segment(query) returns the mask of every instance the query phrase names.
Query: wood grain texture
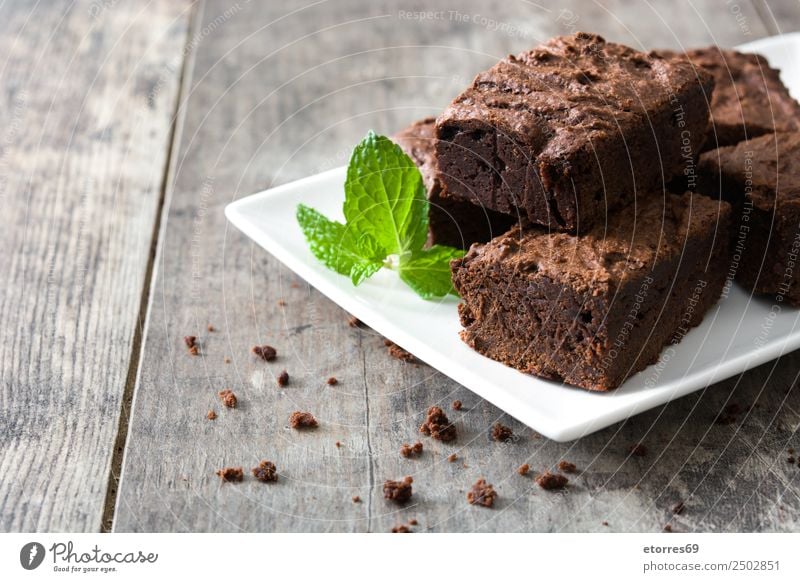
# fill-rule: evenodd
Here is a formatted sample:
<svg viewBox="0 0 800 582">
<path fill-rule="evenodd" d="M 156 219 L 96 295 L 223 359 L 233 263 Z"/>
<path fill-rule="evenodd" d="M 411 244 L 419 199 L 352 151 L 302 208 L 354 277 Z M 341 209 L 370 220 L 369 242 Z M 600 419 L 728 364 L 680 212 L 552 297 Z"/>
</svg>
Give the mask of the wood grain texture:
<svg viewBox="0 0 800 582">
<path fill-rule="evenodd" d="M 259 6 L 212 0 L 205 5 L 203 23 L 219 23 L 197 46 L 191 94 L 158 256 L 158 266 L 114 527 L 116 531 L 385 531 L 414 517 L 417 531 L 659 531 L 669 522 L 676 531 L 786 531 L 798 528 L 800 467 L 786 463 L 788 446 L 800 449 L 795 381 L 800 368 L 800 356 L 795 354 L 575 442 L 561 445 L 542 438 L 431 368 L 392 360 L 376 332 L 348 327 L 346 314 L 225 223 L 224 204 L 252 192 L 344 164 L 352 147 L 369 128 L 387 134 L 424 115 L 435 115 L 475 74 L 508 53 L 528 48 L 553 35 L 586 29 L 646 48 L 710 44 L 733 45 L 768 34 L 752 5 L 742 2 L 739 8 L 750 25 L 746 35 L 734 13 L 721 14 L 718 1 L 686 2 L 679 8 L 636 2 L 567 2 L 552 10 L 527 2 L 472 1 L 348 2 Z M 434 403 L 446 408 L 458 425 L 459 441 L 449 445 L 421 437 L 426 449 L 420 459 L 402 459 L 399 445 L 416 441 L 425 410 Z M 549 494 L 515 471 L 527 462 L 534 473 L 548 469 L 564 458 L 580 468 L 565 492 Z M 252 467 L 261 459 L 274 460 L 281 475 L 278 484 L 221 483 L 214 471 L 226 465 Z M 382 499 L 382 482 L 413 475 L 415 499 L 401 509 Z M 500 492 L 495 510 L 468 506 L 465 491 L 482 475 Z M 286 427 L 292 410 L 311 410 L 322 423 L 316 432 L 297 432 Z M 491 441 L 487 433 L 495 421 L 510 425 L 518 438 L 507 445 Z M 273 363 L 258 362 L 247 350 L 258 342 L 276 346 L 280 357 Z M 235 390 L 242 406 L 235 410 L 222 409 L 215 394 L 225 386 Z M 181 337 L 199 336 L 201 356 L 188 356 Z M 733 401 L 752 410 L 714 422 Z M 627 447 L 641 441 L 649 448 L 646 457 L 630 457 Z M 285 368 L 291 375 L 291 385 L 279 389 L 274 378 Z M 687 508 L 676 517 L 669 509 L 681 499 Z M 455 398 L 465 403 L 462 412 L 448 410 Z M 341 381 L 331 388 L 323 381 L 331 374 Z M 214 422 L 204 418 L 210 408 L 220 415 Z"/>
<path fill-rule="evenodd" d="M 0 271 L 3 283 L 0 319 L 0 531 L 99 531 L 113 451 L 139 315 L 139 305 L 148 267 L 177 93 L 177 74 L 183 59 L 189 3 L 169 1 L 143 3 L 79 2 L 5 3 L 0 10 L 0 98 L 1 182 L 0 207 L 5 225 L 0 229 Z"/>
</svg>

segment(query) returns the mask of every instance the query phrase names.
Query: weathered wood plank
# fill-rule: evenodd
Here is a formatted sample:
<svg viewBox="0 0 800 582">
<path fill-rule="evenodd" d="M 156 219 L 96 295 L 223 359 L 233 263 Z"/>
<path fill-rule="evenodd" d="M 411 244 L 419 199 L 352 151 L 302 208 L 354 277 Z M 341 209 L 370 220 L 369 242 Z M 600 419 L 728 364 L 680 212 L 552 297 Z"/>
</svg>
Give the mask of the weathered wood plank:
<svg viewBox="0 0 800 582">
<path fill-rule="evenodd" d="M 797 481 L 782 456 L 797 427 L 797 415 L 779 401 L 800 369 L 800 355 L 784 357 L 770 377 L 772 364 L 568 445 L 547 441 L 425 365 L 413 366 L 389 358 L 380 336 L 371 330 L 348 328 L 345 314 L 226 224 L 221 211 L 227 202 L 256 190 L 341 165 L 368 128 L 389 134 L 415 118 L 436 113 L 478 72 L 509 52 L 516 52 L 556 34 L 585 29 L 647 48 L 739 43 L 768 33 L 750 4 L 741 4 L 753 34 L 743 35 L 738 19 L 719 16 L 719 2 L 688 2 L 676 9 L 633 2 L 608 3 L 567 2 L 552 10 L 526 2 L 444 2 L 363 3 L 351 1 L 297 8 L 278 6 L 257 10 L 227 2 L 209 2 L 203 21 L 221 23 L 200 45 L 168 219 L 164 230 L 115 523 L 115 531 L 183 530 L 240 531 L 383 531 L 415 517 L 420 531 L 658 531 L 671 519 L 669 507 L 684 499 L 688 509 L 673 520 L 676 530 L 789 530 L 795 527 Z M 428 405 L 448 407 L 454 398 L 464 401 L 464 411 L 452 412 L 461 436 L 452 446 L 424 439 L 425 451 L 420 459 L 401 459 L 399 445 L 419 439 L 417 429 Z M 515 471 L 524 461 L 540 472 L 563 459 L 575 462 L 581 469 L 566 494 L 547 494 Z M 278 485 L 221 484 L 213 471 L 224 465 L 254 466 L 262 457 L 275 461 L 282 476 Z M 406 475 L 415 477 L 415 502 L 401 510 L 382 499 L 381 482 Z M 500 491 L 496 510 L 467 506 L 465 491 L 481 475 Z M 757 398 L 763 405 L 729 425 L 713 423 L 730 396 L 743 405 Z M 322 423 L 317 433 L 299 433 L 286 428 L 288 413 L 295 409 L 313 411 Z M 277 346 L 281 357 L 271 365 L 254 360 L 247 348 L 263 341 Z M 497 420 L 512 426 L 519 439 L 506 445 L 489 441 L 488 430 Z M 215 392 L 229 385 L 241 396 L 240 410 L 221 410 Z M 181 340 L 187 333 L 200 336 L 202 357 L 189 357 Z M 628 446 L 643 440 L 649 455 L 629 458 Z M 275 385 L 275 375 L 286 368 L 293 382 L 282 390 Z M 204 419 L 209 407 L 221 414 L 214 422 Z M 341 379 L 333 388 L 323 384 L 329 374 Z M 422 21 L 414 11 L 437 11 Z M 454 451 L 461 459 L 453 464 L 445 458 Z"/>
<path fill-rule="evenodd" d="M 0 88 L 0 126 L 2 155 L 0 201 L 5 225 L 0 231 L 0 271 L 3 281 L 0 320 L 0 512 L 0 531 L 99 531 L 126 382 L 131 361 L 161 193 L 188 20 L 189 2 L 157 1 L 146 4 L 80 1 L 4 4 L 0 10 Z"/>
</svg>

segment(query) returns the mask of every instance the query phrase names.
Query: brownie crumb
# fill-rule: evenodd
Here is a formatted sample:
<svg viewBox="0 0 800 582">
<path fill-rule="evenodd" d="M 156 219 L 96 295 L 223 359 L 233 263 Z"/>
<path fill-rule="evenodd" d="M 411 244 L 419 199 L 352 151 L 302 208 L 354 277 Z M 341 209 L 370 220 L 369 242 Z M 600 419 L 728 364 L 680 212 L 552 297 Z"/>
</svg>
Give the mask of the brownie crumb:
<svg viewBox="0 0 800 582">
<path fill-rule="evenodd" d="M 467 494 L 467 499 L 470 504 L 475 505 L 479 505 L 485 507 L 492 507 L 497 494 L 494 490 L 492 485 L 487 483 L 482 477 L 473 485 L 471 490 Z"/>
<path fill-rule="evenodd" d="M 408 363 L 412 363 L 416 361 L 416 358 L 409 352 L 390 340 L 384 338 L 384 345 L 387 346 L 389 355 L 394 358 Z"/>
<path fill-rule="evenodd" d="M 673 532 L 672 525 L 670 524 L 666 524 L 665 526 L 664 524 L 663 530 L 664 532 L 669 533 Z"/>
<path fill-rule="evenodd" d="M 559 471 L 566 473 L 576 473 L 577 469 L 576 464 L 563 460 L 557 465 Z"/>
<path fill-rule="evenodd" d="M 277 303 L 277 305 L 283 307 L 287 305 L 286 301 L 282 300 L 278 300 Z"/>
<path fill-rule="evenodd" d="M 522 476 L 524 476 L 528 474 L 530 470 L 530 466 L 527 463 L 522 465 L 517 469 L 517 473 Z"/>
<path fill-rule="evenodd" d="M 251 350 L 253 354 L 265 361 L 271 361 L 275 359 L 277 354 L 276 349 L 271 346 L 267 345 L 261 346 L 253 346 Z"/>
<path fill-rule="evenodd" d="M 406 502 L 412 497 L 412 489 L 413 477 L 407 476 L 401 481 L 386 480 L 383 485 L 384 498 L 401 504 Z"/>
<path fill-rule="evenodd" d="M 672 513 L 676 515 L 679 515 L 683 513 L 685 509 L 685 505 L 683 501 L 678 501 L 671 509 Z"/>
<path fill-rule="evenodd" d="M 274 482 L 278 480 L 278 475 L 274 463 L 265 460 L 260 462 L 258 466 L 253 468 L 252 471 L 253 476 L 259 481 L 264 482 Z"/>
<path fill-rule="evenodd" d="M 207 419 L 210 420 L 215 420 L 217 417 L 217 415 L 215 411 L 213 410 L 209 410 L 207 414 Z"/>
<path fill-rule="evenodd" d="M 608 521 L 604 521 L 603 520 L 602 525 L 608 527 L 609 525 Z"/>
<path fill-rule="evenodd" d="M 412 518 L 412 519 L 409 520 L 408 525 L 411 526 L 416 526 L 418 525 L 418 521 L 417 520 Z"/>
<path fill-rule="evenodd" d="M 333 386 L 338 384 L 338 379 L 335 377 L 329 377 L 326 381 L 326 382 L 329 386 Z"/>
<path fill-rule="evenodd" d="M 410 529 L 405 525 L 401 524 L 392 528 L 391 533 L 412 533 Z"/>
<path fill-rule="evenodd" d="M 229 357 L 225 357 L 224 359 L 224 363 L 226 364 L 230 364 L 231 363 L 231 359 Z"/>
<path fill-rule="evenodd" d="M 351 498 L 353 503 L 360 503 L 361 501 L 361 497 L 356 495 Z"/>
<path fill-rule="evenodd" d="M 215 327 L 211 324 L 208 324 L 207 329 L 208 332 L 213 332 L 215 331 Z"/>
<path fill-rule="evenodd" d="M 335 445 L 337 448 L 341 448 L 342 444 L 340 441 L 336 441 L 335 444 Z"/>
<path fill-rule="evenodd" d="M 229 389 L 226 389 L 219 392 L 218 394 L 222 402 L 226 407 L 231 408 L 236 408 L 238 403 L 236 395 Z"/>
<path fill-rule="evenodd" d="M 796 460 L 794 457 L 790 456 L 786 459 L 786 462 L 790 464 L 794 464 Z"/>
<path fill-rule="evenodd" d="M 457 454 L 453 453 L 447 457 L 447 460 L 452 463 L 456 461 L 458 458 Z"/>
<path fill-rule="evenodd" d="M 738 421 L 738 416 L 740 413 L 745 412 L 739 404 L 734 402 L 725 407 L 720 415 L 716 419 L 715 423 L 721 425 L 728 425 L 733 424 Z"/>
<path fill-rule="evenodd" d="M 227 467 L 217 471 L 216 474 L 221 478 L 223 482 L 239 482 L 243 481 L 244 475 L 242 467 Z"/>
<path fill-rule="evenodd" d="M 428 409 L 425 422 L 420 427 L 419 432 L 438 440 L 446 442 L 452 441 L 456 438 L 457 434 L 455 425 L 451 424 L 449 420 L 441 408 L 436 406 L 433 406 Z"/>
<path fill-rule="evenodd" d="M 359 319 L 354 316 L 350 316 L 348 320 L 348 325 L 353 328 L 357 328 L 362 327 L 362 323 Z"/>
<path fill-rule="evenodd" d="M 491 439 L 500 442 L 511 442 L 514 438 L 513 430 L 506 426 L 499 423 L 496 423 L 491 430 Z"/>
<path fill-rule="evenodd" d="M 794 455 L 795 451 L 795 449 L 793 448 L 788 448 L 787 450 L 788 454 L 793 455 Z"/>
<path fill-rule="evenodd" d="M 536 482 L 542 489 L 549 490 L 559 490 L 565 488 L 568 482 L 568 478 L 562 475 L 552 473 L 548 471 L 546 471 L 536 478 Z"/>
<path fill-rule="evenodd" d="M 631 456 L 641 457 L 645 457 L 648 451 L 646 446 L 640 443 L 637 443 L 629 446 L 628 451 Z"/>
<path fill-rule="evenodd" d="M 288 385 L 289 383 L 289 375 L 287 371 L 283 370 L 279 375 L 277 378 L 277 383 L 279 387 L 284 387 Z"/>
<path fill-rule="evenodd" d="M 291 414 L 289 421 L 290 427 L 295 429 L 318 428 L 318 422 L 311 413 L 296 411 Z"/>
<path fill-rule="evenodd" d="M 407 458 L 420 456 L 423 451 L 423 444 L 420 442 L 416 442 L 414 445 L 402 444 L 400 451 L 401 456 Z"/>
<path fill-rule="evenodd" d="M 452 409 L 456 411 L 458 411 L 462 410 L 462 402 L 459 400 L 454 400 L 452 404 Z"/>
<path fill-rule="evenodd" d="M 197 339 L 196 336 L 190 335 L 183 338 L 184 342 L 187 347 L 189 354 L 194 356 L 199 355 L 199 347 L 197 343 Z"/>
</svg>

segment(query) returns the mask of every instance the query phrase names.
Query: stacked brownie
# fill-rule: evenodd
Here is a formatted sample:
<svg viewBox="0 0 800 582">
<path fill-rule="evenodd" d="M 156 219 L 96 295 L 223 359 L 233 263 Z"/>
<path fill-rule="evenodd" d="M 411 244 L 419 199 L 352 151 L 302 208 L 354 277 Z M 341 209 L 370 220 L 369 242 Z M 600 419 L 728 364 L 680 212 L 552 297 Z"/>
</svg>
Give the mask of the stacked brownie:
<svg viewBox="0 0 800 582">
<path fill-rule="evenodd" d="M 760 234 L 751 237 L 747 255 L 774 257 L 754 273 L 751 262 L 736 275 L 760 292 L 777 285 L 787 261 L 800 250 L 800 203 L 795 204 L 795 181 L 781 177 L 780 187 L 770 176 L 790 173 L 800 152 L 800 138 L 772 137 L 773 128 L 798 128 L 798 107 L 763 58 L 713 48 L 693 51 L 687 55 L 656 51 L 643 53 L 592 34 L 580 33 L 552 40 L 531 51 L 508 57 L 478 77 L 436 120 L 433 134 L 429 119 L 405 131 L 420 135 L 425 125 L 425 155 L 411 154 L 422 168 L 433 200 L 460 206 L 449 214 L 464 223 L 457 246 L 474 242 L 465 257 L 452 263 L 453 282 L 463 301 L 459 307 L 463 340 L 478 352 L 519 370 L 592 390 L 610 390 L 658 359 L 663 346 L 680 340 L 718 300 L 729 272 L 733 225 L 745 203 L 755 208 L 752 225 Z M 501 216 L 511 217 L 515 225 L 502 235 L 468 226 L 478 208 L 484 225 L 502 226 Z M 742 172 L 742 156 L 749 156 L 765 170 L 753 177 Z M 708 152 L 697 162 L 700 151 L 758 135 L 765 136 L 737 146 Z M 793 302 L 800 300 L 800 284 L 783 282 L 783 295 Z M 768 139 L 780 143 L 771 150 L 792 154 L 783 158 L 769 157 Z M 696 172 L 702 188 L 686 187 L 685 177 Z M 424 151 L 405 142 L 405 151 Z"/>
<path fill-rule="evenodd" d="M 778 71 L 770 67 L 764 57 L 711 47 L 687 52 L 688 60 L 711 71 L 717 81 L 710 107 L 715 130 L 706 143 L 708 151 L 702 154 L 697 167 L 696 186 L 698 192 L 726 200 L 734 206 L 732 236 L 734 249 L 729 274 L 749 292 L 766 295 L 777 302 L 800 306 L 800 276 L 796 264 L 800 247 L 800 136 L 800 106 L 781 82 Z"/>
</svg>

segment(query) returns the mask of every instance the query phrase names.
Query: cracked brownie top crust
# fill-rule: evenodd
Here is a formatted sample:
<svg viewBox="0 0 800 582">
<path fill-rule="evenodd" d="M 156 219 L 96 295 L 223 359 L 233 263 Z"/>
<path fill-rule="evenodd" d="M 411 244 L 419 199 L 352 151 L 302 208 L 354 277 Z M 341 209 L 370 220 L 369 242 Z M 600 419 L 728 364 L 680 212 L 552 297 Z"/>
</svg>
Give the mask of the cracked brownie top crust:
<svg viewBox="0 0 800 582">
<path fill-rule="evenodd" d="M 713 77 L 680 58 L 665 58 L 655 53 L 643 53 L 586 32 L 557 38 L 537 48 L 505 59 L 476 77 L 470 87 L 457 97 L 438 119 L 436 151 L 443 195 L 469 199 L 501 212 L 513 214 L 521 210 L 532 222 L 572 232 L 586 230 L 602 219 L 607 211 L 632 202 L 636 190 L 647 193 L 682 170 L 681 146 L 687 146 L 690 156 L 698 154 L 710 122 L 706 100 L 713 88 Z"/>
</svg>

